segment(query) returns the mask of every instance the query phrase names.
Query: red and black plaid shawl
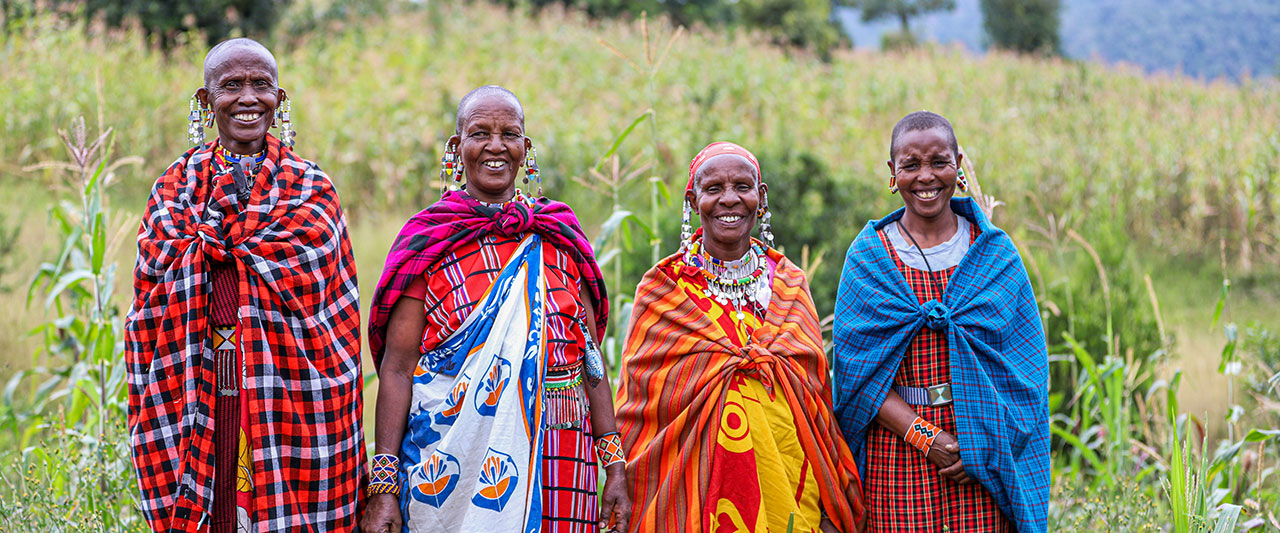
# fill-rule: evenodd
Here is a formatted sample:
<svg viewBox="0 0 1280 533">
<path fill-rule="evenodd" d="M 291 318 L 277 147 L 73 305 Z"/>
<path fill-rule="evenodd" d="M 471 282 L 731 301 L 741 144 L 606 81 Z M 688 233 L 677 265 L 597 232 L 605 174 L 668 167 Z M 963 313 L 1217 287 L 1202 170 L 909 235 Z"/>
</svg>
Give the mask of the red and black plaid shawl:
<svg viewBox="0 0 1280 533">
<path fill-rule="evenodd" d="M 138 237 L 138 258 L 134 274 L 135 301 L 126 321 L 130 438 L 141 490 L 141 508 L 155 531 L 207 531 L 213 493 L 214 458 L 213 423 L 215 369 L 208 328 L 211 262 L 230 261 L 238 274 L 238 344 L 245 365 L 243 390 L 251 415 L 244 422 L 253 458 L 253 521 L 260 532 L 352 530 L 356 522 L 358 496 L 365 477 L 362 419 L 358 297 L 354 263 L 344 217 L 333 185 L 322 171 L 268 135 L 266 157 L 246 201 L 239 200 L 232 176 L 213 167 L 212 142 L 192 149 L 170 166 L 153 188 Z"/>
<path fill-rule="evenodd" d="M 378 367 L 384 353 L 386 329 L 393 307 L 409 284 L 451 251 L 490 232 L 506 236 L 520 235 L 532 231 L 542 236 L 548 243 L 569 254 L 578 266 L 583 285 L 589 289 L 593 302 L 597 338 L 602 338 L 608 321 L 608 302 L 603 276 L 595 260 L 593 249 L 573 211 L 563 203 L 540 197 L 532 207 L 514 200 L 499 208 L 486 206 L 462 191 L 449 191 L 438 201 L 409 219 L 396 238 L 388 254 L 382 275 L 374 294 L 369 322 L 369 342 L 373 363 Z"/>
</svg>

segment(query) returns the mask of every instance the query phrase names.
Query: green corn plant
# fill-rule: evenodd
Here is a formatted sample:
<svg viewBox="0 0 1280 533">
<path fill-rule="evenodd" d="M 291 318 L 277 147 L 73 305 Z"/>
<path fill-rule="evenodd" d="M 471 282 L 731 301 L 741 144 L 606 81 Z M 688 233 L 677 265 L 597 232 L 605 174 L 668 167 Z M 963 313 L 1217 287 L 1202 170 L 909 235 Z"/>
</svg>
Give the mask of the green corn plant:
<svg viewBox="0 0 1280 533">
<path fill-rule="evenodd" d="M 641 162 L 642 154 L 637 154 L 624 165 L 618 152 L 621 145 L 641 123 L 651 116 L 651 112 L 645 112 L 632 121 L 614 140 L 607 151 L 602 155 L 594 168 L 589 169 L 587 177 L 575 176 L 571 178 L 577 183 L 612 201 L 612 212 L 601 225 L 600 233 L 592 243 L 598 254 L 597 262 L 602 270 L 612 269 L 610 292 L 615 295 L 611 303 L 614 307 L 610 313 L 615 323 L 611 334 L 602 343 L 611 370 L 617 371 L 631 301 L 632 295 L 622 287 L 623 262 L 623 252 L 632 248 L 632 226 L 638 228 L 648 237 L 650 244 L 658 239 L 656 232 L 638 215 L 622 206 L 624 191 L 630 184 L 639 180 L 650 167 L 649 163 Z M 651 220 L 656 221 L 658 216 L 657 185 L 651 185 L 652 194 L 651 207 Z M 651 184 L 661 182 L 650 179 Z M 657 245 L 653 244 L 656 255 Z"/>
<path fill-rule="evenodd" d="M 74 122 L 70 131 L 60 133 L 72 161 L 68 164 L 38 166 L 71 170 L 71 185 L 79 198 L 52 206 L 50 215 L 63 237 L 56 258 L 41 265 L 28 290 L 28 303 L 41 293 L 44 310 L 54 316 L 36 330 L 46 341 L 43 356 L 32 369 L 16 373 L 2 391 L 8 407 L 2 424 L 14 433 L 17 449 L 6 454 L 0 473 L 0 524 L 24 530 L 59 531 L 126 531 L 146 529 L 136 510 L 136 492 L 124 423 L 128 408 L 121 317 L 113 294 L 117 265 L 107 259 L 122 241 L 127 225 L 114 224 L 106 207 L 103 190 L 111 183 L 114 169 L 133 160 L 110 161 L 112 135 L 109 128 L 94 139 L 89 137 L 82 117 Z"/>
</svg>

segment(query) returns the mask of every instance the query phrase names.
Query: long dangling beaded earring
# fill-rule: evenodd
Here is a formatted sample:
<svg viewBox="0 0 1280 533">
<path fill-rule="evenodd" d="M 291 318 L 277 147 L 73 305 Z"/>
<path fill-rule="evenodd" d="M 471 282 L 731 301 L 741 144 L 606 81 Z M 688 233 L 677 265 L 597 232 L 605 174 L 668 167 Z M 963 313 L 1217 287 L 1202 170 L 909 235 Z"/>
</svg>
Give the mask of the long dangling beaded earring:
<svg viewBox="0 0 1280 533">
<path fill-rule="evenodd" d="M 762 239 L 769 248 L 774 248 L 774 240 L 771 225 L 771 213 L 768 207 L 767 191 L 762 197 L 761 206 L 757 215 L 760 222 L 760 235 Z"/>
<path fill-rule="evenodd" d="M 543 192 L 542 183 L 540 179 L 540 175 L 539 168 L 536 161 L 536 148 L 530 145 L 526 159 L 524 183 L 527 185 L 532 178 L 537 184 L 537 197 L 543 197 Z"/>
<path fill-rule="evenodd" d="M 891 174 L 889 184 L 889 192 L 892 194 L 897 194 L 899 190 L 896 184 L 896 175 Z"/>
<path fill-rule="evenodd" d="M 967 180 L 963 168 L 957 165 L 957 187 L 962 191 L 967 191 Z"/>
<path fill-rule="evenodd" d="M 291 103 L 287 97 L 281 105 L 276 108 L 276 119 L 279 123 L 281 144 L 286 147 L 290 147 L 294 146 L 296 134 L 292 126 L 291 117 Z"/>
<path fill-rule="evenodd" d="M 197 95 L 193 94 L 191 98 L 189 106 L 188 124 L 188 140 L 192 146 L 197 146 L 205 143 L 205 135 L 204 129 L 206 122 L 210 122 L 211 117 L 209 111 L 199 101 Z"/>
<path fill-rule="evenodd" d="M 442 198 L 446 191 L 456 191 L 462 189 L 463 173 L 463 169 L 458 160 L 456 145 L 447 144 L 441 160 Z"/>
<path fill-rule="evenodd" d="M 692 237 L 691 218 L 692 208 L 688 200 L 686 199 L 683 206 L 681 233 L 681 240 L 680 251 L 682 252 L 686 251 L 690 243 Z"/>
</svg>

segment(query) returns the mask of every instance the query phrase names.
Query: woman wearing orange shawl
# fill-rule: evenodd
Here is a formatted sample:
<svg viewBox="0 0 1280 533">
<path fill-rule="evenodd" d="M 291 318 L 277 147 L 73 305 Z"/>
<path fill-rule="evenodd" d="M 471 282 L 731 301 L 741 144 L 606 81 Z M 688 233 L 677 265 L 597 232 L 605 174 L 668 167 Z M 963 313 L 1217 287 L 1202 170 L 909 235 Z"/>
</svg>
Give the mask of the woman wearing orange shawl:
<svg viewBox="0 0 1280 533">
<path fill-rule="evenodd" d="M 631 462 L 627 468 L 635 504 L 630 524 L 636 531 L 707 532 L 861 531 L 864 515 L 856 466 L 833 418 L 827 364 L 818 320 L 803 271 L 776 250 L 750 237 L 758 218 L 763 240 L 772 243 L 766 192 L 756 157 L 740 146 L 721 141 L 705 147 L 691 163 L 680 252 L 666 258 L 646 273 L 638 288 L 622 365 L 618 421 Z M 690 212 L 698 213 L 703 228 L 690 236 Z"/>
</svg>

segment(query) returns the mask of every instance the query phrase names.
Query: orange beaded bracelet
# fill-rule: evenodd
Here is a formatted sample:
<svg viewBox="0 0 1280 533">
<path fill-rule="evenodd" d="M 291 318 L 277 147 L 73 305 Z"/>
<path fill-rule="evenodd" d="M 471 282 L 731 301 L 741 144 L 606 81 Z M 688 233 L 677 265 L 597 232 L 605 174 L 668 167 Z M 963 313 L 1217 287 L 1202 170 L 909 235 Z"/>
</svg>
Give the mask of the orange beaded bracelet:
<svg viewBox="0 0 1280 533">
<path fill-rule="evenodd" d="M 918 449 L 923 453 L 927 454 L 937 436 L 942 430 L 920 417 L 916 417 L 909 427 L 904 438 L 907 442 Z"/>
</svg>

